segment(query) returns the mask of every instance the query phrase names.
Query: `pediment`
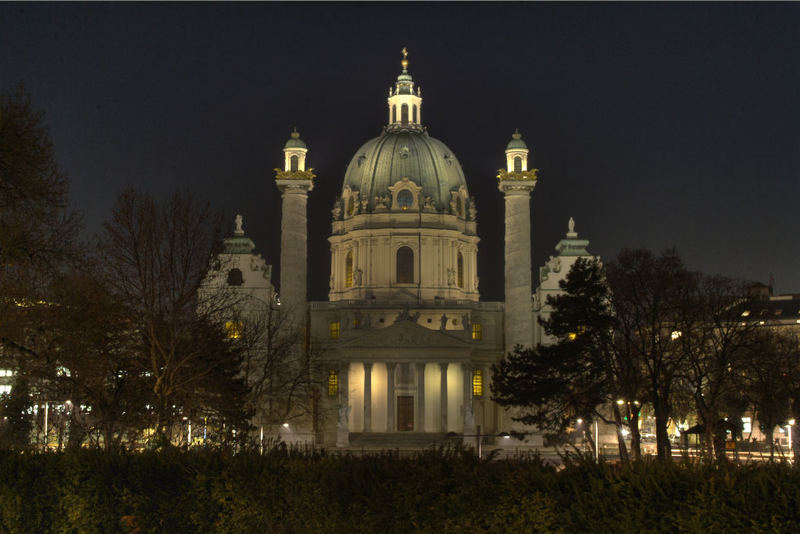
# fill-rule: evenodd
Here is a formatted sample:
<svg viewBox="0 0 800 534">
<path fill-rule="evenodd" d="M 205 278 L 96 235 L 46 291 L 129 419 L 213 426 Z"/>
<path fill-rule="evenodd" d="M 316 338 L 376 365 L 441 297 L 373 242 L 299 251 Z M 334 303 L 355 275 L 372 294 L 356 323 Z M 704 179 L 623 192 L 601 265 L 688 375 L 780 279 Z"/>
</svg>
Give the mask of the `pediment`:
<svg viewBox="0 0 800 534">
<path fill-rule="evenodd" d="M 430 348 L 456 348 L 471 347 L 470 343 L 450 334 L 435 330 L 429 329 L 411 321 L 401 321 L 384 328 L 372 330 L 352 339 L 342 340 L 339 346 L 344 347 L 396 348 L 401 347 Z"/>
</svg>

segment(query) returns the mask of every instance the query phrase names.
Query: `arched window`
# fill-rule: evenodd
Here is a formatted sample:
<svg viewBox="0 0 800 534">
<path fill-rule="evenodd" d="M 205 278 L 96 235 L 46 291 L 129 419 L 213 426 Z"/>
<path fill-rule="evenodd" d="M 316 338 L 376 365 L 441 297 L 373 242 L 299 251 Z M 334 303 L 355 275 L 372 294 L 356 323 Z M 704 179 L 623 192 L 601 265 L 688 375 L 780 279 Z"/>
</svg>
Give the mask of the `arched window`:
<svg viewBox="0 0 800 534">
<path fill-rule="evenodd" d="M 413 123 L 417 123 L 418 122 L 417 115 L 417 107 L 418 106 L 414 105 L 412 107 L 412 121 Z"/>
<path fill-rule="evenodd" d="M 464 289 L 464 264 L 463 255 L 459 251 L 457 261 L 457 279 L 458 287 Z"/>
<path fill-rule="evenodd" d="M 293 171 L 298 171 L 299 167 L 299 157 L 296 155 L 292 155 L 290 158 L 290 170 Z"/>
<path fill-rule="evenodd" d="M 243 284 L 243 274 L 241 270 L 237 268 L 234 268 L 229 271 L 227 279 L 228 284 L 232 286 L 238 286 Z"/>
<path fill-rule="evenodd" d="M 396 107 L 394 104 L 392 107 L 392 121 L 393 123 L 397 122 L 396 111 Z"/>
<path fill-rule="evenodd" d="M 347 208 L 346 212 L 348 216 L 352 216 L 354 212 L 355 205 L 353 196 L 350 196 L 347 201 Z"/>
<path fill-rule="evenodd" d="M 401 209 L 406 210 L 412 207 L 414 200 L 413 195 L 408 189 L 402 190 L 397 194 L 397 204 Z"/>
<path fill-rule="evenodd" d="M 345 262 L 345 287 L 349 288 L 353 286 L 353 255 L 352 250 L 349 250 L 346 255 Z"/>
<path fill-rule="evenodd" d="M 463 205 L 461 197 L 457 197 L 456 200 L 456 214 L 459 218 L 463 216 Z"/>
<path fill-rule="evenodd" d="M 514 158 L 514 172 L 522 172 L 522 159 L 519 155 Z"/>
<path fill-rule="evenodd" d="M 414 283 L 414 251 L 409 247 L 405 246 L 398 249 L 396 255 L 396 277 L 397 283 Z"/>
<path fill-rule="evenodd" d="M 409 114 L 408 105 L 406 104 L 402 104 L 401 107 L 401 123 L 405 125 L 408 124 L 409 120 Z"/>
</svg>

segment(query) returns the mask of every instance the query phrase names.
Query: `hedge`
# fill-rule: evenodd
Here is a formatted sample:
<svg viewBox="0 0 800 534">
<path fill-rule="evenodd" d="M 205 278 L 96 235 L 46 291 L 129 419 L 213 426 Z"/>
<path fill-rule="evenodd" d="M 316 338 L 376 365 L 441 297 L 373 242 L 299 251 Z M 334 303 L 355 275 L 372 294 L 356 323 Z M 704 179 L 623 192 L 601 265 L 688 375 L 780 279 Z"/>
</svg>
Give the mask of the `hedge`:
<svg viewBox="0 0 800 534">
<path fill-rule="evenodd" d="M 507 460 L 477 460 L 469 451 L 437 449 L 406 457 L 395 453 L 355 456 L 275 449 L 264 455 L 207 450 L 116 453 L 88 450 L 53 453 L 0 452 L 0 533 L 181 533 L 347 533 L 604 532 L 793 532 L 800 526 L 800 470 L 786 465 L 745 465 L 642 462 L 625 466 L 574 458 L 558 469 L 533 456 Z"/>
</svg>

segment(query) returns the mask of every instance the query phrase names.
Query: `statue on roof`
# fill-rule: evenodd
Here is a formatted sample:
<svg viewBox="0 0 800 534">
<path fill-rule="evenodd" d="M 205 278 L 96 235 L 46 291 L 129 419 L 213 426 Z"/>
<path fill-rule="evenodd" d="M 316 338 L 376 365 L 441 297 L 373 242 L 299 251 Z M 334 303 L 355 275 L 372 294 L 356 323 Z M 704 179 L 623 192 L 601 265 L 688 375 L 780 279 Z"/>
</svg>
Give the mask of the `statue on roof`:
<svg viewBox="0 0 800 534">
<path fill-rule="evenodd" d="M 574 218 L 570 217 L 568 224 L 568 229 L 569 233 L 574 233 L 575 229 L 575 223 Z"/>
<path fill-rule="evenodd" d="M 241 214 L 237 214 L 235 218 L 235 234 L 238 235 L 243 235 L 244 233 L 242 226 L 243 222 L 243 218 Z"/>
</svg>

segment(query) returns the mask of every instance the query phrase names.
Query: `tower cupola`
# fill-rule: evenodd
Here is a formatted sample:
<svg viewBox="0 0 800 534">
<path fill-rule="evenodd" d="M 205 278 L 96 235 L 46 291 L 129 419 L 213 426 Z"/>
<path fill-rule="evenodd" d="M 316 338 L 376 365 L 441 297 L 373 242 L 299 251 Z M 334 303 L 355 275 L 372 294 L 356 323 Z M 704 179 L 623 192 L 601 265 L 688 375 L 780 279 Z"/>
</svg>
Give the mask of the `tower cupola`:
<svg viewBox="0 0 800 534">
<path fill-rule="evenodd" d="M 305 171 L 305 159 L 307 151 L 307 146 L 301 138 L 295 127 L 291 133 L 290 138 L 286 143 L 283 150 L 285 154 L 285 171 L 289 172 L 294 171 Z"/>
<path fill-rule="evenodd" d="M 522 137 L 518 130 L 515 130 L 511 140 L 507 145 L 505 152 L 507 159 L 507 172 L 523 172 L 528 170 L 527 163 L 528 155 L 529 151 L 526 144 L 522 139 Z"/>
<path fill-rule="evenodd" d="M 421 118 L 421 106 L 422 100 L 420 87 L 415 88 L 413 80 L 408 71 L 409 62 L 407 48 L 402 48 L 403 57 L 401 64 L 403 70 L 398 77 L 394 88 L 389 88 L 388 107 L 389 114 L 387 130 L 403 130 L 422 131 Z"/>
</svg>

